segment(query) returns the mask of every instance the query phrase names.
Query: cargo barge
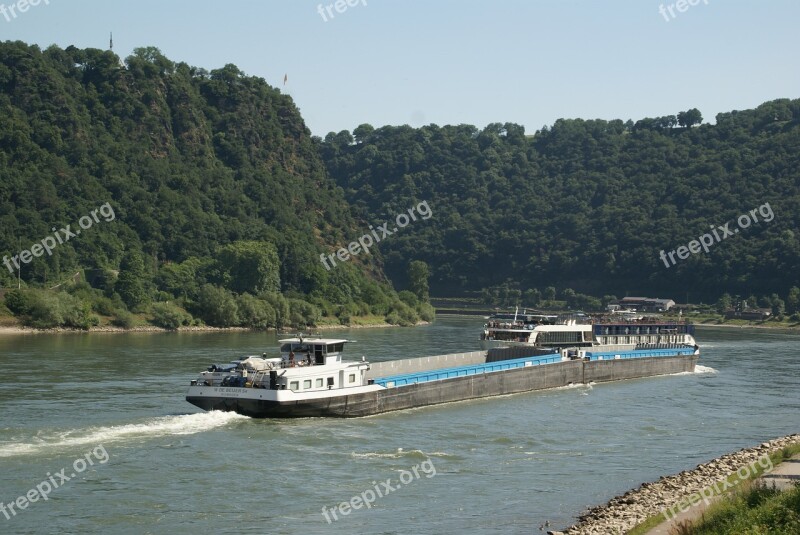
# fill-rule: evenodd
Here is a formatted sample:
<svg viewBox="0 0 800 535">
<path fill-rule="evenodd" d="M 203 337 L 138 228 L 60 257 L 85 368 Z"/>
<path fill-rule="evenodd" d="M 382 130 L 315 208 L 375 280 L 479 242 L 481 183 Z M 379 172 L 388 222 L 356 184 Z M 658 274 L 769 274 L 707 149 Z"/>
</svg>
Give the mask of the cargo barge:
<svg viewBox="0 0 800 535">
<path fill-rule="evenodd" d="M 385 412 L 458 401 L 561 387 L 570 385 L 606 382 L 693 371 L 699 358 L 699 350 L 692 337 L 689 344 L 677 344 L 673 347 L 636 348 L 631 344 L 592 344 L 580 346 L 546 347 L 531 345 L 492 348 L 480 351 L 370 363 L 363 357 L 359 362 L 342 359 L 346 339 L 296 337 L 280 340 L 280 357 L 251 356 L 223 365 L 213 365 L 192 381 L 186 396 L 187 401 L 205 410 L 233 411 L 251 417 L 361 417 Z"/>
</svg>

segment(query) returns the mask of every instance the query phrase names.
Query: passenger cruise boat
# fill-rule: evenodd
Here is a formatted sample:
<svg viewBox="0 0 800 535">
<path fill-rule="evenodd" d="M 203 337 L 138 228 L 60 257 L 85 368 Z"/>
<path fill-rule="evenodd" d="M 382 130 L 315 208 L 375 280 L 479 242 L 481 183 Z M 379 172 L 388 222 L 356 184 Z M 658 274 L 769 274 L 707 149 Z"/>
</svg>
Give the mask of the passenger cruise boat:
<svg viewBox="0 0 800 535">
<path fill-rule="evenodd" d="M 530 314 L 525 311 L 510 318 L 506 317 L 499 319 L 492 316 L 485 325 L 481 337 L 482 345 L 487 348 L 520 345 L 527 345 L 546 348 L 568 346 L 582 348 L 605 346 L 627 347 L 632 350 L 643 349 L 663 349 L 681 347 L 696 347 L 694 325 L 684 321 L 663 321 L 659 318 L 639 316 L 634 318 L 612 315 L 594 317 L 580 313 L 576 314 L 552 315 Z"/>
</svg>

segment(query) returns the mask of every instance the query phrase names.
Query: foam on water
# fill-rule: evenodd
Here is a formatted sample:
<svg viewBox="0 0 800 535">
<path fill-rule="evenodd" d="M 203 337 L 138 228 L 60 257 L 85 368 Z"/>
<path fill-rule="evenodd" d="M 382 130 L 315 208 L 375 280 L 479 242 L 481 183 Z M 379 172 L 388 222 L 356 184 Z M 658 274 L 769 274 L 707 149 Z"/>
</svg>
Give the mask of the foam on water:
<svg viewBox="0 0 800 535">
<path fill-rule="evenodd" d="M 231 412 L 212 411 L 202 413 L 152 418 L 142 423 L 105 427 L 97 427 L 82 429 L 76 429 L 54 433 L 41 433 L 30 442 L 0 443 L 0 458 L 39 454 L 47 451 L 82 446 L 95 446 L 115 442 L 133 440 L 143 440 L 173 435 L 190 435 L 222 427 L 232 422 L 250 418 Z"/>
<path fill-rule="evenodd" d="M 694 373 L 697 374 L 716 374 L 719 372 L 715 369 L 710 367 L 700 365 L 696 365 Z"/>
<path fill-rule="evenodd" d="M 715 369 L 710 367 L 699 365 L 695 365 L 694 371 L 678 372 L 679 373 L 668 374 L 674 376 L 697 375 L 714 375 L 719 372 Z"/>
<path fill-rule="evenodd" d="M 592 390 L 594 382 L 592 382 L 587 384 L 583 383 L 572 383 L 568 385 L 557 387 L 552 388 L 552 390 L 562 390 L 581 389 Z"/>
<path fill-rule="evenodd" d="M 354 458 L 399 458 L 404 457 L 426 459 L 432 457 L 449 457 L 452 455 L 442 452 L 438 452 L 426 453 L 418 449 L 410 450 L 405 450 L 402 448 L 397 448 L 396 452 L 367 452 L 363 453 L 351 452 L 351 456 Z"/>
</svg>

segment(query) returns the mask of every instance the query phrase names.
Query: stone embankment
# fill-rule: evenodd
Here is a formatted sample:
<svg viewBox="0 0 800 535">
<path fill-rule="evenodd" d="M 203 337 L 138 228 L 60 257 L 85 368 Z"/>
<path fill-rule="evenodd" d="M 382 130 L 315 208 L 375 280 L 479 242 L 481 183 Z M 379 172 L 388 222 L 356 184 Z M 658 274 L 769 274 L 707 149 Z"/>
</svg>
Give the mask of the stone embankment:
<svg viewBox="0 0 800 535">
<path fill-rule="evenodd" d="M 579 517 L 579 522 L 563 531 L 555 531 L 547 532 L 553 535 L 596 535 L 623 534 L 649 517 L 662 514 L 681 504 L 685 504 L 688 497 L 698 495 L 712 487 L 721 488 L 720 482 L 739 470 L 750 466 L 768 454 L 776 452 L 787 446 L 800 443 L 800 434 L 795 434 L 765 442 L 756 447 L 748 448 L 729 454 L 699 465 L 694 469 L 669 476 L 663 476 L 656 482 L 642 484 L 639 488 L 631 490 L 620 496 L 614 498 L 604 505 L 593 507 Z"/>
</svg>

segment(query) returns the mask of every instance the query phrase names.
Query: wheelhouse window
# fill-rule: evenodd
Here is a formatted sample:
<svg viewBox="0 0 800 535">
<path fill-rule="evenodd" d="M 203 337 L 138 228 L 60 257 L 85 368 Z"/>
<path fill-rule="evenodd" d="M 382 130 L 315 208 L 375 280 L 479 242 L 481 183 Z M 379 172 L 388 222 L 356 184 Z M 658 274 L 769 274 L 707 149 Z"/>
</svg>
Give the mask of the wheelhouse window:
<svg viewBox="0 0 800 535">
<path fill-rule="evenodd" d="M 308 344 L 304 343 L 286 343 L 281 345 L 281 349 L 280 349 L 282 353 L 287 353 L 291 351 L 298 353 L 306 353 L 310 349 Z"/>
</svg>

